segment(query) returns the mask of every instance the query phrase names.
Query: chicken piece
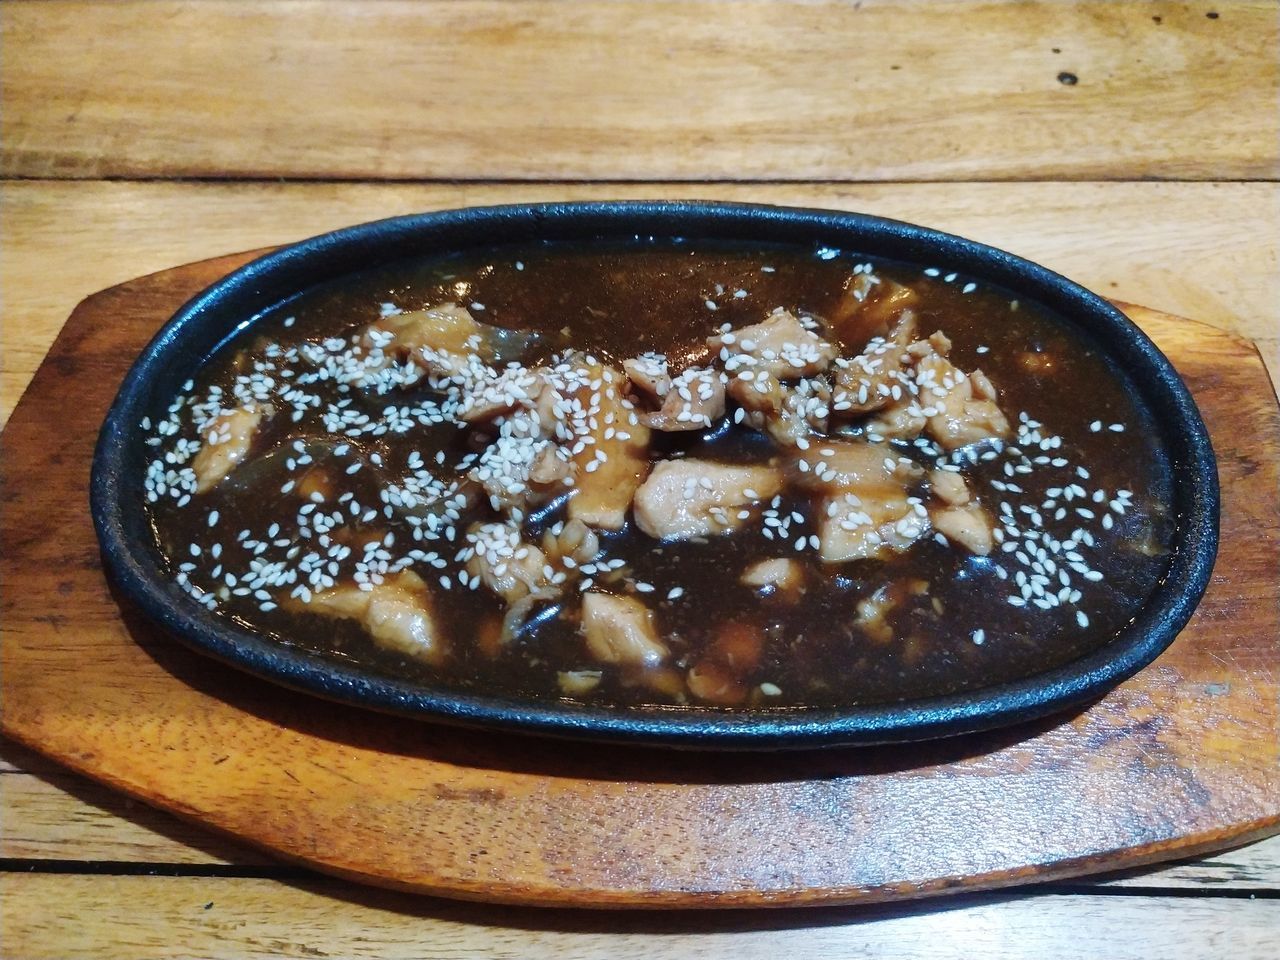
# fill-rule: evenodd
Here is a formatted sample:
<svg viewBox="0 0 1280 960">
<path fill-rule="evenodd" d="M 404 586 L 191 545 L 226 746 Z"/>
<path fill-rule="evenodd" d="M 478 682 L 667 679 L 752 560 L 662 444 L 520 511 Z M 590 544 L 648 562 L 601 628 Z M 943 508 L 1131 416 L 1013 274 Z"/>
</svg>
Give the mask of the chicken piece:
<svg viewBox="0 0 1280 960">
<path fill-rule="evenodd" d="M 604 672 L 597 670 L 575 670 L 558 672 L 557 680 L 561 693 L 567 696 L 578 696 L 586 694 L 598 686 L 602 679 Z"/>
<path fill-rule="evenodd" d="M 800 438 L 807 438 L 826 431 L 830 412 L 830 390 L 822 380 L 805 379 L 792 386 L 783 383 L 777 378 L 764 372 L 744 371 L 730 381 L 727 391 L 744 410 L 743 425 L 765 433 L 782 446 L 795 446 Z"/>
<path fill-rule="evenodd" d="M 508 513 L 515 519 L 530 504 L 542 504 L 565 492 L 575 471 L 569 451 L 553 440 L 558 425 L 568 413 L 569 405 L 548 372 L 541 368 L 531 371 L 515 364 L 478 387 L 465 398 L 458 411 L 459 419 L 473 423 L 491 421 L 485 429 L 486 433 L 496 429 L 497 435 L 479 454 L 467 476 L 484 488 L 494 509 Z"/>
<path fill-rule="evenodd" d="M 728 465 L 690 458 L 657 462 L 648 478 L 635 493 L 634 510 L 637 526 L 646 534 L 657 539 L 679 540 L 724 533 L 734 530 L 756 516 L 759 503 L 772 497 L 781 489 L 781 479 L 778 469 L 768 466 Z"/>
<path fill-rule="evenodd" d="M 865 432 L 870 436 L 882 439 L 896 439 L 911 440 L 921 435 L 927 422 L 918 402 L 913 396 L 894 403 L 883 409 L 864 423 Z"/>
<path fill-rule="evenodd" d="M 929 529 L 928 515 L 918 498 L 909 495 L 909 486 L 922 475 L 922 469 L 912 462 L 887 455 L 884 447 L 863 442 L 830 440 L 815 445 L 794 459 L 793 481 L 803 488 L 828 492 L 819 509 L 819 555 L 824 562 L 839 562 L 880 556 L 889 551 L 904 551 Z"/>
<path fill-rule="evenodd" d="M 971 496 L 967 483 L 961 474 L 952 470 L 946 470 L 938 468 L 930 471 L 929 478 L 932 491 L 934 496 L 945 504 L 951 506 L 958 506 L 969 502 Z"/>
<path fill-rule="evenodd" d="M 913 380 L 907 367 L 913 361 L 908 349 L 916 334 L 916 315 L 909 311 L 895 325 L 886 337 L 874 337 L 858 355 L 848 359 L 838 359 L 832 403 L 833 414 L 837 416 L 851 417 L 873 412 L 908 399 L 915 391 Z"/>
<path fill-rule="evenodd" d="M 478 577 L 483 585 L 501 598 L 510 606 L 530 596 L 541 599 L 554 597 L 558 592 L 550 577 L 551 572 L 543 553 L 537 546 L 523 542 L 516 524 L 490 523 L 472 523 L 465 537 L 473 552 L 466 562 L 466 570 L 471 577 Z"/>
<path fill-rule="evenodd" d="M 1006 438 L 1011 434 L 1009 422 L 996 403 L 997 393 L 990 380 L 979 369 L 967 375 L 939 354 L 934 353 L 922 359 L 918 367 L 917 381 L 922 387 L 920 402 L 929 414 L 926 427 L 929 435 L 946 450 L 953 450 L 989 439 Z"/>
<path fill-rule="evenodd" d="M 917 342 L 910 345 L 907 352 L 913 356 L 922 357 L 932 353 L 936 353 L 942 356 L 948 356 L 952 345 L 951 340 L 940 330 L 935 330 L 925 341 Z"/>
<path fill-rule="evenodd" d="M 309 601 L 289 600 L 284 603 L 288 608 L 316 613 L 341 619 L 357 620 L 378 646 L 437 666 L 444 660 L 446 648 L 433 617 L 427 585 L 417 574 L 407 570 L 389 576 L 366 591 L 353 583 L 340 585 L 311 595 Z"/>
<path fill-rule="evenodd" d="M 832 330 L 846 349 L 855 349 L 875 336 L 880 335 L 905 312 L 918 305 L 919 296 L 914 290 L 890 279 L 864 272 L 854 274 L 846 284 L 845 293 L 830 313 L 828 319 Z"/>
<path fill-rule="evenodd" d="M 669 432 L 707 429 L 725 413 L 725 387 L 723 374 L 713 369 L 705 368 L 690 368 L 671 382 L 660 409 L 641 418 L 651 429 Z"/>
<path fill-rule="evenodd" d="M 827 369 L 837 355 L 836 348 L 804 327 L 794 314 L 778 309 L 761 323 L 733 330 L 708 338 L 707 344 L 714 351 L 718 351 L 726 371 L 732 373 L 748 369 L 764 372 L 784 380 L 814 375 Z"/>
<path fill-rule="evenodd" d="M 531 484 L 540 488 L 554 488 L 555 484 L 565 485 L 565 480 L 573 475 L 573 465 L 562 447 L 548 446 L 533 458 L 529 470 L 529 479 Z"/>
<path fill-rule="evenodd" d="M 880 557 L 889 552 L 903 552 L 929 531 L 928 513 L 921 515 L 917 510 L 918 504 L 911 503 L 899 491 L 880 499 L 866 502 L 851 493 L 829 498 L 823 502 L 819 522 L 820 557 L 824 562 L 831 563 Z"/>
<path fill-rule="evenodd" d="M 487 376 L 473 384 L 458 406 L 456 416 L 462 421 L 473 424 L 486 423 L 519 410 L 535 415 L 540 435 L 549 436 L 554 427 L 558 394 L 542 368 L 529 369 L 517 364 L 500 370 L 490 371 Z"/>
<path fill-rule="evenodd" d="M 748 690 L 746 684 L 724 665 L 710 661 L 704 660 L 694 665 L 687 673 L 686 681 L 690 693 L 699 700 L 723 706 L 731 706 L 741 704 L 746 698 Z"/>
<path fill-rule="evenodd" d="M 731 620 L 720 623 L 715 629 L 714 637 L 706 649 L 705 659 L 723 665 L 739 676 L 743 676 L 759 667 L 764 652 L 765 642 L 764 632 L 760 624 L 744 620 Z"/>
<path fill-rule="evenodd" d="M 1034 376 L 1038 377 L 1047 376 L 1053 374 L 1058 366 L 1057 358 L 1051 353 L 1030 350 L 1018 352 L 1017 357 L 1021 366 Z"/>
<path fill-rule="evenodd" d="M 798 590 L 803 582 L 803 572 L 801 566 L 795 560 L 787 558 L 776 558 L 758 561 L 745 570 L 740 580 L 743 584 L 769 592 L 777 591 L 790 592 Z"/>
<path fill-rule="evenodd" d="M 455 303 L 442 303 L 421 311 L 405 312 L 386 316 L 368 326 L 362 339 L 367 351 L 379 350 L 391 357 L 402 361 L 411 358 L 422 362 L 431 373 L 441 377 L 478 376 L 484 372 L 475 366 L 476 360 L 482 365 L 508 361 L 524 354 L 537 337 L 533 331 L 511 330 L 477 322 L 467 310 Z"/>
<path fill-rule="evenodd" d="M 269 415 L 269 408 L 262 405 L 249 405 L 222 412 L 209 421 L 202 433 L 204 444 L 192 461 L 191 466 L 197 480 L 196 493 L 203 493 L 213 488 L 226 477 L 247 454 L 264 416 Z"/>
<path fill-rule="evenodd" d="M 598 662 L 650 668 L 660 665 L 669 655 L 668 649 L 658 637 L 652 611 L 637 599 L 590 591 L 583 596 L 581 629 L 585 637 L 588 651 Z"/>
<path fill-rule="evenodd" d="M 503 432 L 481 452 L 475 466 L 466 475 L 482 487 L 494 509 L 508 514 L 514 519 L 522 519 L 525 508 L 532 503 L 542 503 L 565 491 L 564 479 L 572 474 L 573 466 L 567 455 L 551 440 L 524 435 L 529 428 L 516 423 L 503 423 Z"/>
<path fill-rule="evenodd" d="M 425 349 L 445 353 L 462 353 L 474 349 L 479 343 L 481 328 L 468 311 L 455 303 L 442 303 L 424 310 L 391 314 L 367 326 L 363 339 L 367 347 L 380 347 L 386 352 L 401 354 Z"/>
<path fill-rule="evenodd" d="M 792 454 L 790 479 L 803 489 L 832 492 L 873 494 L 886 492 L 883 488 L 905 490 L 910 484 L 924 477 L 923 468 L 908 459 L 894 456 L 891 449 L 862 441 L 827 438 Z"/>
<path fill-rule="evenodd" d="M 578 391 L 579 399 L 588 413 L 589 441 L 572 458 L 576 479 L 567 508 L 568 516 L 597 529 L 618 530 L 625 525 L 627 510 L 634 494 L 649 471 L 650 428 L 640 421 L 631 405 L 622 395 L 623 377 L 618 371 L 597 365 L 592 368 L 590 382 L 599 384 L 599 388 L 583 387 Z"/>
<path fill-rule="evenodd" d="M 660 354 L 646 353 L 635 358 L 626 360 L 623 366 L 626 374 L 634 389 L 644 394 L 653 402 L 662 403 L 671 388 L 671 378 L 669 374 L 666 358 Z"/>
<path fill-rule="evenodd" d="M 970 502 L 960 506 L 952 506 L 930 509 L 930 517 L 934 527 L 952 542 L 960 544 L 976 555 L 987 556 L 995 546 L 992 519 L 978 503 Z"/>
<path fill-rule="evenodd" d="M 477 379 L 488 373 L 483 364 L 492 359 L 482 347 L 483 341 L 480 326 L 464 308 L 452 303 L 445 303 L 423 310 L 389 315 L 369 325 L 362 338 L 362 343 L 371 355 L 371 360 L 376 360 L 378 351 L 385 355 L 387 361 L 420 361 L 432 375 L 448 378 L 470 375 L 467 379 Z"/>
<path fill-rule="evenodd" d="M 580 520 L 568 520 L 546 530 L 543 536 L 542 547 L 548 560 L 554 563 L 563 563 L 566 557 L 574 567 L 588 563 L 600 553 L 600 545 L 599 538 L 593 530 Z"/>
<path fill-rule="evenodd" d="M 730 620 L 719 625 L 703 657 L 691 667 L 686 676 L 686 683 L 691 694 L 700 700 L 721 705 L 734 705 L 744 702 L 748 692 L 746 677 L 758 668 L 764 651 L 764 635 L 759 625 L 743 621 Z"/>
<path fill-rule="evenodd" d="M 856 604 L 857 616 L 853 624 L 862 630 L 872 639 L 880 643 L 892 642 L 893 632 L 887 618 L 909 597 L 926 595 L 929 587 L 928 582 L 920 579 L 901 579 L 885 584 Z"/>
</svg>

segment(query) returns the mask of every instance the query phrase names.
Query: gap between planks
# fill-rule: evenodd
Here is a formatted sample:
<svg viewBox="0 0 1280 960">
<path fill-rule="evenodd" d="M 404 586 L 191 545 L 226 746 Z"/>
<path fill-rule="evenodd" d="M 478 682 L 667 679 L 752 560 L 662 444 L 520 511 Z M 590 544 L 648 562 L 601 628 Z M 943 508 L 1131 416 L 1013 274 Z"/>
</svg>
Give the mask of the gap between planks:
<svg viewBox="0 0 1280 960">
<path fill-rule="evenodd" d="M 511 958 L 542 960 L 566 956 L 623 960 L 696 956 L 759 960 L 784 955 L 799 960 L 838 956 L 879 957 L 928 955 L 933 960 L 996 956 L 1011 960 L 1141 960 L 1172 955 L 1184 960 L 1230 956 L 1235 960 L 1271 960 L 1280 909 L 1279 900 L 1242 901 L 1208 898 L 1007 893 L 958 896 L 950 900 L 850 908 L 819 907 L 789 911 L 641 912 L 504 909 L 352 887 L 323 879 L 286 883 L 248 879 L 66 876 L 30 875 L 7 878 L 0 928 L 7 951 L 30 960 L 84 956 L 113 960 L 169 955 L 178 943 L 186 955 L 210 958 L 289 956 Z"/>
<path fill-rule="evenodd" d="M 76 302 L 99 289 L 151 272 L 226 253 L 284 243 L 361 221 L 437 209 L 497 203 L 579 200 L 692 198 L 839 208 L 918 222 L 1007 249 L 1055 269 L 1102 294 L 1187 316 L 1260 341 L 1274 380 L 1280 372 L 1280 275 L 1276 269 L 1275 223 L 1280 221 L 1280 190 L 1272 183 L 1063 182 L 825 185 L 637 182 L 625 184 L 508 183 L 369 184 L 352 183 L 48 181 L 9 181 L 0 191 L 0 286 L 5 292 L 5 322 L 0 330 L 0 422 L 4 421 Z"/>
</svg>

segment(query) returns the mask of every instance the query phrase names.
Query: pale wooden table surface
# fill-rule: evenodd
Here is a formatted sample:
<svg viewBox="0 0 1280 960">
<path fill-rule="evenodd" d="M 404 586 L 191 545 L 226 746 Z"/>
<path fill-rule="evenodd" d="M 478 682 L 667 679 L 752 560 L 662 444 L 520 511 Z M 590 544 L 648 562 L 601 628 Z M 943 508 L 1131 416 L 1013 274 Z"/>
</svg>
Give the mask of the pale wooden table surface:
<svg viewBox="0 0 1280 960">
<path fill-rule="evenodd" d="M 920 221 L 1020 252 L 1108 295 L 1199 319 L 1257 340 L 1274 376 L 1280 369 L 1280 132 L 1277 3 L 786 3 L 377 3 L 4 3 L 0 175 L 0 294 L 3 298 L 0 417 L 7 416 L 74 303 L 97 289 L 182 262 L 301 238 L 336 226 L 411 211 L 500 201 L 624 197 L 700 197 L 841 207 Z M 1280 840 L 1128 876 L 896 907 L 717 914 L 583 914 L 458 904 L 368 890 L 275 864 L 255 852 L 127 800 L 13 746 L 0 746 L 0 956 L 11 958 L 222 956 L 493 957 L 731 955 L 978 957 L 1274 957 L 1280 936 Z"/>
</svg>

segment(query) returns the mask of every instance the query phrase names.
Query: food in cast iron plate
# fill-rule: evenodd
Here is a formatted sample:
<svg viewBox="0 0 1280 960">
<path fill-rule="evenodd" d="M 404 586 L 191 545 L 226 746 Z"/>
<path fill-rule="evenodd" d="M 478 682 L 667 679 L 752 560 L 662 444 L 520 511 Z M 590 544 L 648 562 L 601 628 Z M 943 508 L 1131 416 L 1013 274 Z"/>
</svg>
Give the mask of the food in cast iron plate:
<svg viewBox="0 0 1280 960">
<path fill-rule="evenodd" d="M 1127 623 L 1163 574 L 1170 534 L 1168 463 L 1124 378 L 1084 336 L 1039 307 L 947 271 L 868 259 L 835 250 L 640 239 L 628 244 L 531 244 L 396 264 L 307 292 L 257 320 L 209 360 L 156 422 L 144 421 L 150 447 L 146 494 L 156 537 L 178 584 L 208 608 L 288 644 L 436 687 L 608 704 L 660 703 L 762 708 L 872 704 L 961 691 L 1034 674 L 1098 648 Z"/>
</svg>

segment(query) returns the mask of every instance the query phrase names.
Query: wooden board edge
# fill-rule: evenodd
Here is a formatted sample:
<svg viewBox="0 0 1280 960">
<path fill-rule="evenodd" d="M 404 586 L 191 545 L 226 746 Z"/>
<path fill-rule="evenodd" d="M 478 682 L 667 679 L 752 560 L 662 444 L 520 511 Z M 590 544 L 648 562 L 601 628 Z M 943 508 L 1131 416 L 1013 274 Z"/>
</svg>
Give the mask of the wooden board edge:
<svg viewBox="0 0 1280 960">
<path fill-rule="evenodd" d="M 918 900 L 959 893 L 985 892 L 1063 882 L 1095 874 L 1134 870 L 1171 860 L 1204 856 L 1280 834 L 1280 813 L 1220 829 L 1178 838 L 1097 853 L 1048 865 L 1033 865 L 976 875 L 943 877 L 919 885 L 893 884 L 871 888 L 801 889 L 766 894 L 737 891 L 690 893 L 679 891 L 596 891 L 588 895 L 556 888 L 534 888 L 519 885 L 419 883 L 400 881 L 318 859 L 293 854 L 219 826 L 194 810 L 148 792 L 145 786 L 99 772 L 70 758 L 45 753 L 38 742 L 5 724 L 0 716 L 0 735 L 41 754 L 67 769 L 225 839 L 247 846 L 283 864 L 305 868 L 325 876 L 397 892 L 474 902 L 526 907 L 602 910 L 682 910 L 843 906 Z"/>
<path fill-rule="evenodd" d="M 199 816 L 196 810 L 149 795 L 142 785 L 101 774 L 64 756 L 56 756 L 11 723 L 0 709 L 0 733 L 79 774 L 212 832 L 262 851 L 283 862 L 301 865 L 333 876 L 383 888 L 450 898 L 517 905 L 611 909 L 734 908 L 746 907 L 839 905 L 915 899 L 959 892 L 994 890 L 1031 883 L 1056 882 L 1099 872 L 1101 861 L 1111 858 L 1105 872 L 1138 868 L 1168 859 L 1199 856 L 1280 833 L 1280 813 L 1219 830 L 1189 835 L 1174 841 L 1163 841 L 1093 854 L 1044 867 L 1034 865 L 966 877 L 943 877 L 919 885 L 849 889 L 803 890 L 766 894 L 734 891 L 703 893 L 631 891 L 592 892 L 589 899 L 558 888 L 456 886 L 403 882 L 288 853 L 237 834 Z M 195 267 L 225 264 L 232 268 L 275 247 L 256 251 L 225 255 L 159 271 L 95 292 L 79 303 L 60 332 L 60 341 L 76 314 L 99 301 L 165 275 Z M 1118 308 L 1204 328 L 1218 338 L 1226 338 L 1248 349 L 1266 370 L 1256 346 L 1251 340 L 1202 322 L 1129 303 L 1117 302 Z M 15 415 L 29 400 L 30 386 L 15 410 Z M 44 360 L 33 378 L 33 385 L 49 361 Z"/>
</svg>

